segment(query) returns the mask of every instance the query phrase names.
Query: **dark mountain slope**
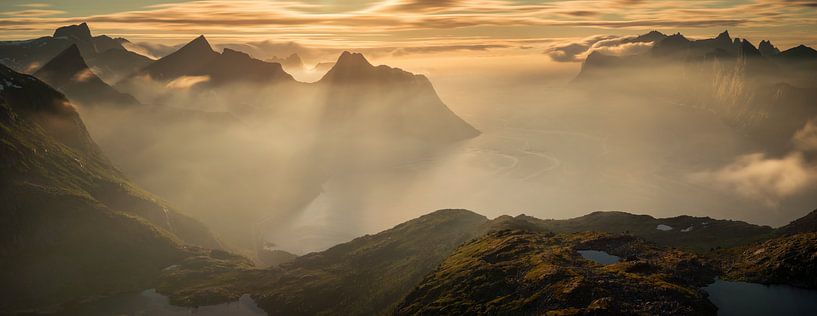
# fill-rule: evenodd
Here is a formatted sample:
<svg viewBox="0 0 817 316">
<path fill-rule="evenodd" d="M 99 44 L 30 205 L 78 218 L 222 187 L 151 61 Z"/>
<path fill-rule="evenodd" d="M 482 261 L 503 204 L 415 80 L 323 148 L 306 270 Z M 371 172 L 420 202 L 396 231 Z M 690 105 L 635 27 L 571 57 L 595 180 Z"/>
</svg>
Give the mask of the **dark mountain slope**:
<svg viewBox="0 0 817 316">
<path fill-rule="evenodd" d="M 164 57 L 152 63 L 137 73 L 137 75 L 149 75 L 152 79 L 165 82 L 186 76 L 207 76 L 208 80 L 205 85 L 214 86 L 231 83 L 254 82 L 284 82 L 295 81 L 292 77 L 284 71 L 279 63 L 270 63 L 255 59 L 244 53 L 229 49 L 225 49 L 221 54 L 213 50 L 206 38 L 202 35 L 198 37 L 175 52 Z"/>
<path fill-rule="evenodd" d="M 155 282 L 163 268 L 189 255 L 184 243 L 219 248 L 219 243 L 202 224 L 178 213 L 149 194 L 138 189 L 113 168 L 91 139 L 77 113 L 63 95 L 31 76 L 20 74 L 0 65 L 0 177 L 0 235 L 0 281 L 3 285 L 0 313 L 35 307 L 43 308 L 86 297 L 145 288 Z"/>
<path fill-rule="evenodd" d="M 82 105 L 89 106 L 106 104 L 105 105 L 123 106 L 137 105 L 138 101 L 131 96 L 117 91 L 103 81 L 87 66 L 76 45 L 72 45 L 38 70 L 34 76 L 63 92 L 73 101 Z"/>
<path fill-rule="evenodd" d="M 706 251 L 712 248 L 725 248 L 748 244 L 770 237 L 774 229 L 767 226 L 759 226 L 739 221 L 714 219 L 707 217 L 682 216 L 667 218 L 657 218 L 647 215 L 638 215 L 622 212 L 594 212 L 587 215 L 571 219 L 561 220 L 543 220 L 521 214 L 517 219 L 531 223 L 545 230 L 558 233 L 566 233 L 588 231 L 594 231 L 612 233 L 626 233 L 631 234 L 663 246 L 675 247 L 699 251 Z"/>
<path fill-rule="evenodd" d="M 817 210 L 814 210 L 806 215 L 788 224 L 777 229 L 776 233 L 783 235 L 791 235 L 799 233 L 817 232 Z"/>
<path fill-rule="evenodd" d="M 155 61 L 138 72 L 141 74 L 145 74 L 149 75 L 155 80 L 165 81 L 170 80 L 187 75 L 196 75 L 201 66 L 207 64 L 219 55 L 218 53 L 213 50 L 206 38 L 202 35 L 190 42 L 173 53 Z"/>
<path fill-rule="evenodd" d="M 400 135 L 406 135 L 429 141 L 446 142 L 460 140 L 476 136 L 479 132 L 451 111 L 438 97 L 431 83 L 426 77 L 383 65 L 377 67 L 370 64 L 362 54 L 357 53 L 343 52 L 335 64 L 317 84 L 326 94 L 327 105 L 325 122 L 329 125 L 338 122 L 350 122 L 354 124 L 365 120 L 368 129 L 374 127 Z"/>
<path fill-rule="evenodd" d="M 747 247 L 733 250 L 738 252 L 736 256 L 725 265 L 726 278 L 731 279 L 764 284 L 785 284 L 804 288 L 817 289 L 817 232 L 805 232 L 772 239 Z"/>
<path fill-rule="evenodd" d="M 113 83 L 143 67 L 151 61 L 151 59 L 125 49 L 121 40 L 112 38 L 104 35 L 92 36 L 89 28 L 86 23 L 75 25 L 65 26 L 57 29 L 52 36 L 24 41 L 14 41 L 0 42 L 0 62 L 18 72 L 29 73 L 33 72 L 72 45 L 76 45 L 79 49 L 82 56 L 99 76 L 108 82 Z"/>
</svg>

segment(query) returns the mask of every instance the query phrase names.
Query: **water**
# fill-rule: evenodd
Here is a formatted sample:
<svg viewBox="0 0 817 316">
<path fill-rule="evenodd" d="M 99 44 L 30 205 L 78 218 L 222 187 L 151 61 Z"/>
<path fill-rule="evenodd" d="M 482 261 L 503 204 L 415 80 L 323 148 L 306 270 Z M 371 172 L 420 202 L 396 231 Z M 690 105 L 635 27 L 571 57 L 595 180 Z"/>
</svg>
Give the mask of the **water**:
<svg viewBox="0 0 817 316">
<path fill-rule="evenodd" d="M 578 250 L 579 254 L 586 259 L 590 260 L 602 265 L 607 265 L 615 263 L 619 261 L 620 257 L 609 254 L 603 251 L 591 250 Z"/>
<path fill-rule="evenodd" d="M 259 316 L 267 314 L 257 306 L 250 296 L 245 294 L 238 301 L 216 305 L 194 308 L 174 306 L 170 304 L 167 297 L 158 293 L 151 288 L 140 293 L 123 294 L 73 306 L 62 311 L 59 315 L 77 315 L 96 316 L 125 315 L 176 316 L 192 315 L 201 316 L 218 316 L 222 315 L 245 316 Z"/>
<path fill-rule="evenodd" d="M 709 299 L 719 308 L 718 315 L 817 315 L 817 291 L 802 289 L 784 285 L 765 285 L 753 283 L 717 280 L 712 284 L 703 288 L 709 295 Z"/>
</svg>

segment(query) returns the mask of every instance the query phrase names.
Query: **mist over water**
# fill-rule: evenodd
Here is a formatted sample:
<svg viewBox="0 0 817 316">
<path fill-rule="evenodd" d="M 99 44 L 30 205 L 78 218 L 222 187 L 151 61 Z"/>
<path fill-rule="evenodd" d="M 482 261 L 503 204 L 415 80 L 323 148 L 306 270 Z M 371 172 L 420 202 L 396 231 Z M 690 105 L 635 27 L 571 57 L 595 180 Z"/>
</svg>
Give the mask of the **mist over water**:
<svg viewBox="0 0 817 316">
<path fill-rule="evenodd" d="M 706 109 L 614 91 L 579 90 L 567 83 L 578 73 L 578 63 L 551 63 L 541 56 L 484 56 L 465 58 L 443 57 L 422 59 L 400 58 L 380 62 L 428 75 L 444 104 L 483 133 L 477 137 L 449 144 L 431 144 L 389 135 L 386 124 L 376 125 L 365 112 L 348 123 L 362 131 L 319 133 L 327 122 L 321 120 L 321 93 L 303 93 L 302 87 L 257 89 L 250 86 L 211 89 L 204 97 L 174 93 L 172 98 L 151 95 L 150 101 L 160 100 L 175 106 L 207 111 L 200 120 L 157 122 L 150 115 L 112 114 L 107 110 L 84 108 L 82 114 L 94 138 L 118 166 L 136 182 L 203 221 L 233 246 L 248 251 L 262 241 L 298 254 L 321 250 L 361 235 L 379 231 L 440 208 L 466 208 L 488 216 L 527 214 L 541 218 L 570 218 L 598 210 L 622 210 L 656 216 L 694 215 L 736 219 L 767 225 L 782 225 L 813 207 L 812 188 L 762 201 L 719 186 L 701 174 L 719 170 L 748 154 L 764 152 L 764 147 Z M 155 131 L 157 135 L 121 135 L 121 124 L 134 124 Z M 261 104 L 270 106 L 262 114 L 244 115 L 242 110 Z"/>
</svg>

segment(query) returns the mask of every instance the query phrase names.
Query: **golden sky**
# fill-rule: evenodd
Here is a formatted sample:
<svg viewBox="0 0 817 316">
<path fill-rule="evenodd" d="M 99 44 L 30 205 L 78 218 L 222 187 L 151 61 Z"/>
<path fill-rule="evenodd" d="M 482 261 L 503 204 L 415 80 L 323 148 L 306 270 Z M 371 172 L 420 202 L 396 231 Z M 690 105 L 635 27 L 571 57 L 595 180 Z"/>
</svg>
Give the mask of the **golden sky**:
<svg viewBox="0 0 817 316">
<path fill-rule="evenodd" d="M 770 39 L 782 49 L 798 44 L 817 45 L 817 0 L 711 0 L 689 1 L 603 0 L 557 1 L 501 0 L 353 0 L 349 1 L 305 0 L 270 1 L 248 0 L 169 1 L 157 0 L 138 1 L 128 0 L 56 0 L 50 1 L 2 0 L 0 4 L 0 39 L 24 39 L 48 35 L 58 26 L 88 21 L 94 33 L 125 37 L 133 41 L 145 41 L 172 44 L 188 41 L 199 34 L 204 34 L 214 43 L 263 41 L 294 42 L 309 46 L 332 47 L 396 47 L 414 51 L 450 49 L 480 51 L 498 48 L 530 49 L 558 41 L 584 39 L 597 35 L 629 35 L 643 33 L 654 29 L 669 33 L 681 32 L 690 37 L 711 37 L 727 28 L 735 36 L 745 37 L 756 43 L 763 39 Z"/>
</svg>

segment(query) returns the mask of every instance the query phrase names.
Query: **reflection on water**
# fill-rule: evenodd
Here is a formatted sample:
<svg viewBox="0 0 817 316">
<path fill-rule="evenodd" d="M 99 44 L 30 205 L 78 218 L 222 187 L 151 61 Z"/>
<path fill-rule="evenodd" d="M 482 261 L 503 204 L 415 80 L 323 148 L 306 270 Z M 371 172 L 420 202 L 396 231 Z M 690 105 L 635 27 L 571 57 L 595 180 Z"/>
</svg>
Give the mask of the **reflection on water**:
<svg viewBox="0 0 817 316">
<path fill-rule="evenodd" d="M 190 315 L 205 316 L 219 316 L 223 315 L 246 316 L 259 316 L 267 314 L 257 306 L 250 296 L 245 294 L 236 302 L 193 308 L 182 307 L 170 305 L 169 300 L 166 296 L 159 294 L 151 288 L 140 293 L 124 294 L 105 298 L 98 300 L 69 307 L 58 315 L 75 315 L 98 316 L 123 315 L 178 316 Z"/>
<path fill-rule="evenodd" d="M 721 191 L 692 180 L 691 175 L 704 170 L 713 170 L 738 156 L 757 149 L 756 145 L 708 112 L 667 105 L 639 104 L 635 100 L 602 105 L 585 100 L 567 104 L 544 104 L 537 98 L 528 102 L 508 104 L 467 117 L 483 133 L 477 137 L 419 157 L 414 156 L 369 169 L 335 170 L 319 196 L 297 214 L 277 222 L 264 237 L 286 250 L 298 253 L 321 250 L 361 235 L 374 233 L 436 210 L 446 208 L 465 208 L 490 217 L 525 213 L 535 217 L 560 219 L 581 216 L 596 210 L 622 210 L 662 217 L 682 214 L 746 220 L 761 224 L 779 224 L 783 215 L 769 211 L 769 206 L 740 196 Z M 805 208 L 782 203 L 778 209 L 784 210 Z"/>
<path fill-rule="evenodd" d="M 594 250 L 579 250 L 578 253 L 584 258 L 595 262 L 602 265 L 607 265 L 615 263 L 619 261 L 620 257 L 608 254 L 607 252 Z"/>
<path fill-rule="evenodd" d="M 709 298 L 718 308 L 718 315 L 817 315 L 817 291 L 803 289 L 782 285 L 765 285 L 752 283 L 717 280 L 712 284 L 703 289 L 709 294 Z"/>
</svg>

